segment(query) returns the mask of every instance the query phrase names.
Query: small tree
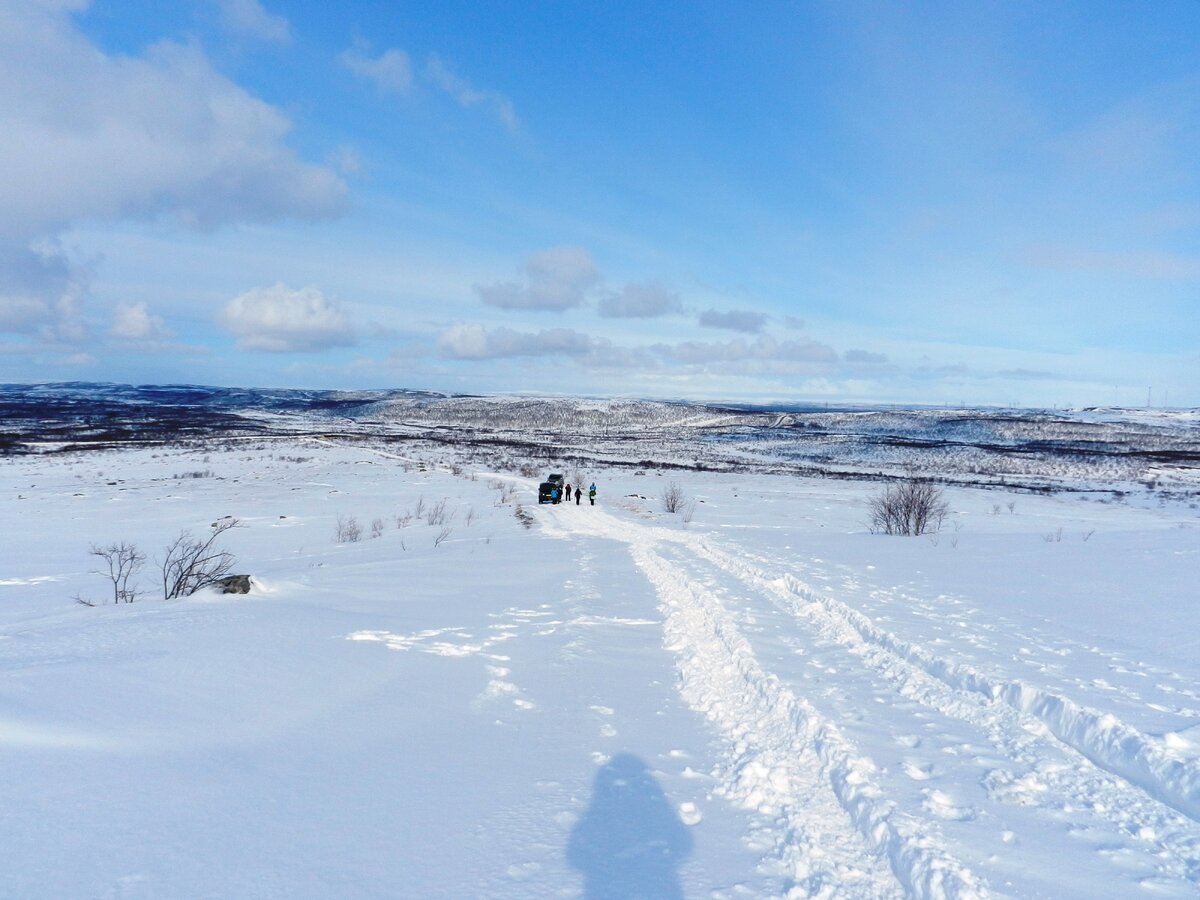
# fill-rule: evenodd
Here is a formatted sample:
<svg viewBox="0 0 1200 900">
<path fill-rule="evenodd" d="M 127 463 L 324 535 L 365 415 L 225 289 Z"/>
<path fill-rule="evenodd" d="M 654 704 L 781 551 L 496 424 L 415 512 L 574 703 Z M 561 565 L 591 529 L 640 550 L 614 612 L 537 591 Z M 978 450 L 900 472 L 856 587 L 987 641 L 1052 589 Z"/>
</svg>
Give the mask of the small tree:
<svg viewBox="0 0 1200 900">
<path fill-rule="evenodd" d="M 941 490 L 929 480 L 914 478 L 901 482 L 888 485 L 882 493 L 871 499 L 869 509 L 871 531 L 892 535 L 920 535 L 939 531 L 949 509 Z"/>
<path fill-rule="evenodd" d="M 662 501 L 664 511 L 668 513 L 675 513 L 682 509 L 685 503 L 686 498 L 684 492 L 678 483 L 671 481 L 662 492 Z"/>
<path fill-rule="evenodd" d="M 113 587 L 114 603 L 131 603 L 137 599 L 138 593 L 136 587 L 131 587 L 130 582 L 144 564 L 146 557 L 134 545 L 122 541 L 102 547 L 92 544 L 89 553 L 103 560 L 106 568 L 97 572 L 110 580 Z"/>
<path fill-rule="evenodd" d="M 166 548 L 162 568 L 164 599 L 168 600 L 191 595 L 201 588 L 212 584 L 231 572 L 236 562 L 231 552 L 216 548 L 214 544 L 218 537 L 240 524 L 237 519 L 227 518 L 214 523 L 212 534 L 205 539 L 196 538 L 190 532 L 184 531 Z"/>
</svg>

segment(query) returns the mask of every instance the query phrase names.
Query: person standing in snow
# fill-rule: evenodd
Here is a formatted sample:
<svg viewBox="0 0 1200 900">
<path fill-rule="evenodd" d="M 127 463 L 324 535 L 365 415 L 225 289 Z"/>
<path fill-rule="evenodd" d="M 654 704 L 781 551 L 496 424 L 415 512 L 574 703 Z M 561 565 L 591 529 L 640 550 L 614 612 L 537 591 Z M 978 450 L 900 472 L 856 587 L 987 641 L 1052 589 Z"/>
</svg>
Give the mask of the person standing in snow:
<svg viewBox="0 0 1200 900">
<path fill-rule="evenodd" d="M 596 486 L 593 482 L 590 486 L 588 491 L 589 501 L 590 505 L 594 506 L 597 491 Z"/>
<path fill-rule="evenodd" d="M 572 489 L 569 483 L 565 485 L 563 497 L 565 501 L 569 502 L 571 498 L 572 494 Z"/>
<path fill-rule="evenodd" d="M 582 496 L 582 487 L 577 486 L 575 490 L 575 499 L 576 505 L 580 505 L 580 501 Z"/>
</svg>

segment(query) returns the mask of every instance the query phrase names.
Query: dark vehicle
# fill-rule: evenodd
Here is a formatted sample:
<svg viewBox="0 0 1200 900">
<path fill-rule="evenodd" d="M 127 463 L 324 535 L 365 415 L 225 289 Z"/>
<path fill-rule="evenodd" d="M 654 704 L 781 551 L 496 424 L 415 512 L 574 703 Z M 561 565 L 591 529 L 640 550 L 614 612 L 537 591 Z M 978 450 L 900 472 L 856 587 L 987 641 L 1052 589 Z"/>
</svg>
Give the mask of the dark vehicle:
<svg viewBox="0 0 1200 900">
<path fill-rule="evenodd" d="M 562 501 L 564 489 L 564 475 L 555 473 L 549 475 L 546 481 L 539 485 L 538 494 L 538 503 L 558 503 Z M 557 491 L 556 495 L 553 494 Z"/>
</svg>

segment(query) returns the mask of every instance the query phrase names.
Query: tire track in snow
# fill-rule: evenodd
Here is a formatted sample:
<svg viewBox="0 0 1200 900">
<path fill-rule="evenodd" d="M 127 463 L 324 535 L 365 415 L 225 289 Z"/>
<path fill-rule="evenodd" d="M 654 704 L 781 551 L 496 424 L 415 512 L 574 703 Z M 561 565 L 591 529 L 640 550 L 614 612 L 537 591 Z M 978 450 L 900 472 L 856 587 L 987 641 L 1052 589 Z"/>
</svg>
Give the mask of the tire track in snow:
<svg viewBox="0 0 1200 900">
<path fill-rule="evenodd" d="M 1156 854 L 1155 867 L 1166 878 L 1200 881 L 1200 830 L 1189 810 L 1196 805 L 1200 764 L 1174 752 L 1166 743 L 1138 732 L 1109 713 L 1084 707 L 1067 698 L 1017 680 L 1003 680 L 938 656 L 877 626 L 871 619 L 841 601 L 811 589 L 793 576 L 772 577 L 732 553 L 717 549 L 696 536 L 676 533 L 668 538 L 756 591 L 774 597 L 774 605 L 797 618 L 812 622 L 823 636 L 842 645 L 903 695 L 946 715 L 977 726 L 1009 759 L 1037 770 L 1037 775 L 1076 808 L 1104 809 L 1103 815 L 1124 833 L 1148 835 L 1162 854 Z M 1043 766 L 1047 735 L 1093 766 Z M 999 794 L 1011 788 L 1000 771 L 992 788 Z"/>
<path fill-rule="evenodd" d="M 596 509 L 583 520 L 552 515 L 542 519 L 553 531 L 583 530 L 627 544 L 634 559 L 658 592 L 665 616 L 664 643 L 676 656 L 684 700 L 713 721 L 732 745 L 729 764 L 722 778 L 723 792 L 731 799 L 775 817 L 783 833 L 776 851 L 791 871 L 797 895 L 878 898 L 903 894 L 918 898 L 984 898 L 989 894 L 974 874 L 943 849 L 934 824 L 901 810 L 878 788 L 873 761 L 863 756 L 835 725 L 760 666 L 751 646 L 720 599 L 681 568 L 653 551 L 658 540 L 669 537 L 655 528 L 618 520 Z M 891 875 L 882 868 L 879 859 L 886 860 Z"/>
<path fill-rule="evenodd" d="M 862 642 L 876 645 L 907 661 L 952 688 L 982 695 L 986 699 L 1002 701 L 1017 711 L 1041 721 L 1057 738 L 1097 765 L 1121 777 L 1195 821 L 1200 822 L 1200 765 L 1174 752 L 1167 742 L 1143 733 L 1106 712 L 1084 706 L 1063 695 L 1018 680 L 999 678 L 938 656 L 875 625 L 871 619 L 842 602 L 814 591 L 790 574 L 773 579 L 726 552 L 714 550 L 704 542 L 690 542 L 693 550 L 727 571 L 777 594 L 790 594 L 822 609 L 828 617 L 854 632 Z"/>
</svg>

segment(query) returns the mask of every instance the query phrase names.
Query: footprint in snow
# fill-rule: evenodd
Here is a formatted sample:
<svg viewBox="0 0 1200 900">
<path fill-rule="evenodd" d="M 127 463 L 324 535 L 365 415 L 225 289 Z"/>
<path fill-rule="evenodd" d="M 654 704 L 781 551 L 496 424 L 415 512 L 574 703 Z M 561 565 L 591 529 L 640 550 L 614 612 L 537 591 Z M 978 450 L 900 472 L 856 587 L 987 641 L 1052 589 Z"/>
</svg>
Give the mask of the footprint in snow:
<svg viewBox="0 0 1200 900">
<path fill-rule="evenodd" d="M 903 772 L 911 779 L 917 781 L 925 781 L 932 777 L 934 770 L 933 764 L 929 763 L 922 764 L 911 760 L 906 760 L 903 765 Z"/>
<path fill-rule="evenodd" d="M 927 789 L 923 792 L 925 797 L 922 805 L 925 810 L 939 818 L 957 821 L 971 821 L 977 817 L 977 812 L 969 806 L 958 806 L 950 795 L 940 790 L 934 789 Z"/>
</svg>

